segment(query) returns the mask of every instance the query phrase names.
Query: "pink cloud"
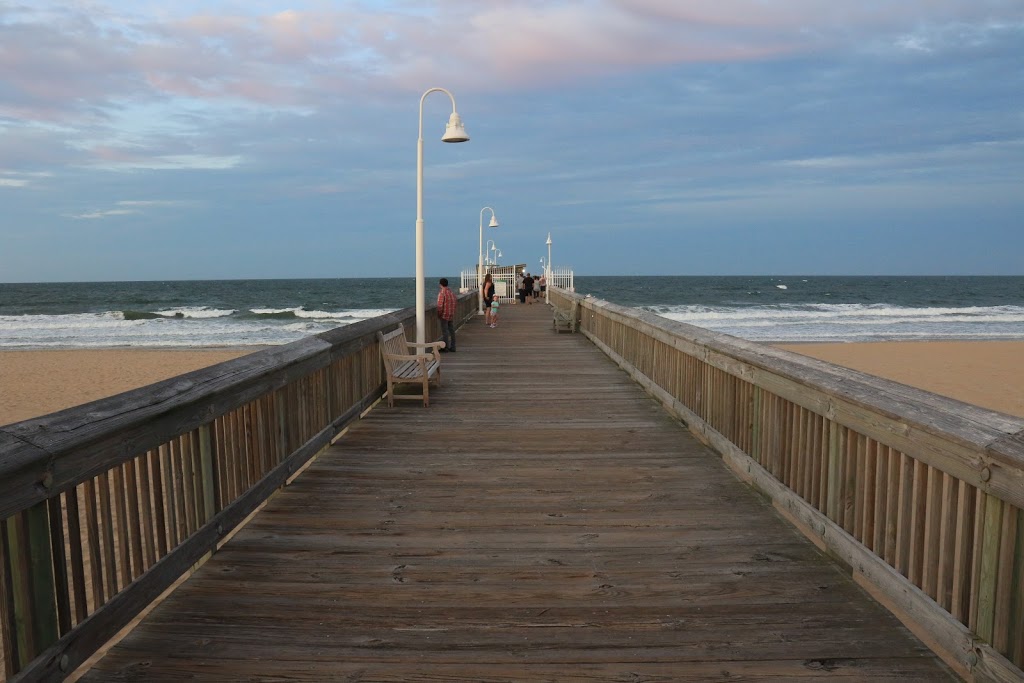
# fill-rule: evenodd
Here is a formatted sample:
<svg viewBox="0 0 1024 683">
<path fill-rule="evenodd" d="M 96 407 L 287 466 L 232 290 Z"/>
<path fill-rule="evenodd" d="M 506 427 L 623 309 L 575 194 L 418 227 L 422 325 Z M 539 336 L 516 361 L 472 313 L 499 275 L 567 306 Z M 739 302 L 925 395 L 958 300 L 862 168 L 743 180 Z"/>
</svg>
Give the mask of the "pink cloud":
<svg viewBox="0 0 1024 683">
<path fill-rule="evenodd" d="M 507 3 L 441 0 L 409 10 L 335 9 L 317 2 L 312 10 L 298 0 L 293 9 L 272 13 L 217 13 L 215 3 L 205 13 L 169 18 L 120 14 L 92 5 L 87 13 L 62 5 L 49 12 L 25 12 L 0 23 L 0 69 L 8 89 L 0 110 L 20 118 L 94 120 L 126 102 L 159 102 L 170 97 L 200 101 L 239 100 L 266 107 L 317 107 L 328 97 L 359 93 L 419 90 L 442 78 L 447 85 L 488 90 L 555 85 L 577 79 L 681 63 L 757 60 L 824 49 L 845 49 L 888 32 L 893 45 L 908 44 L 901 34 L 931 22 L 978 21 L 1024 21 L 1024 4 L 982 0 L 927 0 L 839 2 L 808 0 L 538 0 Z"/>
<path fill-rule="evenodd" d="M 923 22 L 969 21 L 986 18 L 994 13 L 1004 16 L 1024 17 L 1024 10 L 1001 0 L 903 0 L 897 3 L 886 0 L 861 0 L 857 2 L 810 0 L 778 0 L 771 2 L 759 0 L 689 0 L 682 2 L 675 0 L 609 0 L 624 12 L 657 20 L 708 26 L 768 28 L 790 31 L 818 30 L 840 26 L 855 30 L 874 27 L 906 27 Z"/>
<path fill-rule="evenodd" d="M 562 3 L 473 5 L 474 11 L 441 20 L 421 23 L 412 41 L 382 41 L 379 36 L 369 42 L 385 57 L 396 83 L 412 87 L 430 80 L 431 74 L 457 74 L 462 83 L 485 89 L 554 84 L 577 78 L 674 63 L 751 60 L 795 51 L 801 47 L 801 41 L 771 32 L 758 36 L 720 31 L 711 34 L 703 25 L 665 21 L 612 4 Z"/>
</svg>

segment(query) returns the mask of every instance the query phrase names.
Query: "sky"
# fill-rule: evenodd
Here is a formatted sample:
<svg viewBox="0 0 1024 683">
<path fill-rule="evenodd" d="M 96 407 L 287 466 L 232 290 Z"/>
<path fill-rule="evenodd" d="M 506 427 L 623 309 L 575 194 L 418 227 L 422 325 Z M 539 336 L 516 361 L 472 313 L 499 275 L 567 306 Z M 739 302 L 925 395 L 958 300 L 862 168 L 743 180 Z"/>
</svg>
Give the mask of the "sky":
<svg viewBox="0 0 1024 683">
<path fill-rule="evenodd" d="M 313 0 L 81 0 L 0 0 L 0 282 L 413 276 L 415 269 L 417 138 L 422 119 L 426 274 L 455 276 L 477 264 L 481 221 L 505 264 L 522 263 L 538 271 L 551 234 L 551 264 L 583 275 L 900 274 L 1024 275 L 1024 0 Z M 460 145 L 440 141 L 454 103 L 434 86 L 450 91 L 471 139 Z M 488 206 L 501 225 L 491 230 Z"/>
</svg>

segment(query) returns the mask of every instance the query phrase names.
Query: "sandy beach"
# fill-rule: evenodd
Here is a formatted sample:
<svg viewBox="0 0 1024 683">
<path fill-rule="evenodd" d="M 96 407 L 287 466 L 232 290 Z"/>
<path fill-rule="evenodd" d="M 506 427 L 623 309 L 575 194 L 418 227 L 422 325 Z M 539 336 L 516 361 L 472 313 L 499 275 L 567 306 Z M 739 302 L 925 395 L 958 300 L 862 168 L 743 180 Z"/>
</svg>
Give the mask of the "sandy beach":
<svg viewBox="0 0 1024 683">
<path fill-rule="evenodd" d="M 257 348 L 243 349 L 161 350 L 151 349 L 60 350 L 0 351 L 0 425 L 35 417 L 122 392 L 253 352 Z M 955 398 L 997 411 L 1024 417 L 1024 341 L 935 341 L 931 342 L 906 342 L 803 344 L 778 345 L 786 349 Z"/>
<path fill-rule="evenodd" d="M 251 353 L 259 349 L 255 347 L 246 349 L 165 350 L 161 349 L 45 350 L 0 350 L 0 425 L 32 418 L 99 399 Z"/>
<path fill-rule="evenodd" d="M 1003 413 L 1024 417 L 1024 341 L 929 341 L 921 342 L 810 343 L 782 345 L 778 347 L 947 396 Z"/>
</svg>

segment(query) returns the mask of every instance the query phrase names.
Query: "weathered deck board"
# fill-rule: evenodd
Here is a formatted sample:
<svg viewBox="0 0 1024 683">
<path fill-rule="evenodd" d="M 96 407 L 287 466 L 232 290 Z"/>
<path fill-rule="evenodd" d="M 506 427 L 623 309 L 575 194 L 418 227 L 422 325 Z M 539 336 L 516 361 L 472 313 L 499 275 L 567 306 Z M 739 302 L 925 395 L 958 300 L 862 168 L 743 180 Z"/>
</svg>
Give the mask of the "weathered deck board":
<svg viewBox="0 0 1024 683">
<path fill-rule="evenodd" d="M 734 476 L 581 335 L 556 334 L 545 306 L 506 306 L 497 330 L 476 321 L 460 331 L 459 352 L 445 356 L 445 384 L 433 394 L 430 409 L 415 403 L 380 405 L 266 507 L 252 522 L 83 678 L 87 681 L 291 681 L 722 680 L 953 680 L 939 660 Z"/>
</svg>

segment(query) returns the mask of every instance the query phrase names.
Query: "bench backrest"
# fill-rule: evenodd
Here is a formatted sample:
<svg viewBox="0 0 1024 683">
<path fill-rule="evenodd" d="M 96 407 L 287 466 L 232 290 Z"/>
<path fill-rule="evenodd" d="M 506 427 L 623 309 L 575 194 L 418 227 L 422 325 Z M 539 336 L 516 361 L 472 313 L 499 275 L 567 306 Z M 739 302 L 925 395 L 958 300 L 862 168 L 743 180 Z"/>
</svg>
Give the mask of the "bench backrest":
<svg viewBox="0 0 1024 683">
<path fill-rule="evenodd" d="M 407 344 L 404 325 L 400 325 L 396 330 L 387 333 L 379 332 L 377 334 L 379 340 L 381 353 L 386 366 L 390 367 L 391 363 L 385 354 L 396 355 L 410 355 L 410 350 Z"/>
</svg>

